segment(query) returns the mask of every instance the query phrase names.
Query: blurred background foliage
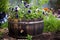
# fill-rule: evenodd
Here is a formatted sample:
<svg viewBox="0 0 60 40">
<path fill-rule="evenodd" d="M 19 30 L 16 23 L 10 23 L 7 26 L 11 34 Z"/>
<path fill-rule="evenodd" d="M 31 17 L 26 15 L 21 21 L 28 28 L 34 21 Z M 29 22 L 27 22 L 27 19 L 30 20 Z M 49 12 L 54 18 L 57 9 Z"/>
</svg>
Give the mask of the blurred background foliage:
<svg viewBox="0 0 60 40">
<path fill-rule="evenodd" d="M 48 16 L 44 16 L 44 32 L 55 32 L 59 30 L 60 30 L 60 19 L 55 17 L 55 15 L 54 17 L 52 13 L 51 12 Z"/>
</svg>

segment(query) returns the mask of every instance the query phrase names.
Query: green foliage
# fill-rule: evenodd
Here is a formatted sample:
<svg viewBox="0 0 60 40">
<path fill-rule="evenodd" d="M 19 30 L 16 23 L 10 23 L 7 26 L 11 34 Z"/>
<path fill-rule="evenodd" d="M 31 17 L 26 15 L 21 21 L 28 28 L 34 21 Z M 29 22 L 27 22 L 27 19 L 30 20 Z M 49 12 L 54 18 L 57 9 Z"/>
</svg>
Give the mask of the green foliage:
<svg viewBox="0 0 60 40">
<path fill-rule="evenodd" d="M 42 14 L 40 13 L 32 13 L 28 14 L 25 14 L 24 17 L 25 19 L 29 20 L 41 18 Z"/>
<path fill-rule="evenodd" d="M 9 7 L 8 4 L 9 6 L 9 1 L 7 0 L 0 0 L 0 12 L 7 12 Z"/>
<path fill-rule="evenodd" d="M 36 6 L 31 6 L 29 10 L 29 8 L 25 8 L 22 3 L 21 6 L 22 4 L 22 9 L 21 7 L 19 11 L 18 9 L 17 15 L 18 13 L 18 19 L 22 19 L 21 20 L 23 19 L 30 20 L 34 19 L 32 20 L 42 18 L 42 11 L 39 10 L 41 9 Z M 10 18 L 15 18 L 16 11 L 15 13 L 15 11 L 11 11 L 10 16 L 12 17 Z M 28 10 L 32 11 L 30 12 L 32 13 L 28 13 Z M 36 10 L 37 10 L 37 11 L 36 12 Z"/>
<path fill-rule="evenodd" d="M 0 26 L 2 26 L 2 28 L 7 28 L 8 26 L 8 22 L 6 22 Z"/>
<path fill-rule="evenodd" d="M 40 4 L 42 5 L 48 3 L 49 0 L 39 0 L 41 1 Z"/>
<path fill-rule="evenodd" d="M 57 21 L 56 26 L 57 24 L 57 31 L 60 31 L 60 19 L 55 20 Z"/>
<path fill-rule="evenodd" d="M 29 4 L 29 8 L 27 8 L 25 7 L 26 5 L 24 5 L 24 3 L 22 3 L 19 5 L 20 7 L 19 6 L 20 10 L 17 13 L 18 14 L 18 17 L 20 19 L 32 20 L 33 19 L 34 20 L 34 19 L 37 19 L 42 17 L 43 18 L 42 16 L 42 11 L 40 11 L 42 5 L 48 2 L 48 0 L 38 0 L 38 1 L 37 0 L 23 0 L 23 1 L 27 1 L 27 2 L 30 1 L 28 4 Z M 15 15 L 16 13 L 15 12 L 11 12 L 11 16 L 12 18 L 15 18 Z M 31 13 L 28 13 L 28 10 L 31 10 Z M 32 2 L 31 2 L 32 1 Z M 37 4 L 38 4 L 38 5 Z M 38 9 L 38 10 L 37 9 Z M 36 10 L 37 10 L 37 11 Z"/>
<path fill-rule="evenodd" d="M 60 30 L 60 20 L 56 19 L 56 17 L 54 17 L 51 13 L 49 16 L 45 16 L 44 19 L 44 32 L 56 32 L 54 31 Z"/>
<path fill-rule="evenodd" d="M 27 35 L 27 40 L 32 40 L 32 36 L 31 35 Z"/>
<path fill-rule="evenodd" d="M 22 0 L 25 1 L 28 3 L 30 3 L 31 0 Z"/>
</svg>

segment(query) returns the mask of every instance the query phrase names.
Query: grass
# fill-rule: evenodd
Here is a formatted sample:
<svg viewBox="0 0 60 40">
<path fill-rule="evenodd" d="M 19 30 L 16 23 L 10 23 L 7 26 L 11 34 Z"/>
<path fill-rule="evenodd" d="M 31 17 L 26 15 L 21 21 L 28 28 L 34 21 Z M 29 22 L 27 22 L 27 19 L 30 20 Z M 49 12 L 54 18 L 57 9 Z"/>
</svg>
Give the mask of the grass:
<svg viewBox="0 0 60 40">
<path fill-rule="evenodd" d="M 56 19 L 56 17 L 54 17 L 51 13 L 49 16 L 45 16 L 44 19 L 44 32 L 56 32 L 54 31 L 60 30 L 60 20 Z"/>
</svg>

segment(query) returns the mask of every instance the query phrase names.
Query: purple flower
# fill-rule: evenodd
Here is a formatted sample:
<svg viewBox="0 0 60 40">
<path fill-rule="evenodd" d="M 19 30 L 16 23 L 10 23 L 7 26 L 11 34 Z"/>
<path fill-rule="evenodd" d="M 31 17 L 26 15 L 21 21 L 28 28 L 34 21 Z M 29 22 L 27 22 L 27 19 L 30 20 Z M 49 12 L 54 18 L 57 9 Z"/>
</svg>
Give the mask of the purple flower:
<svg viewBox="0 0 60 40">
<path fill-rule="evenodd" d="M 18 12 L 17 8 L 19 7 L 15 7 L 15 12 Z"/>
<path fill-rule="evenodd" d="M 7 21 L 8 17 L 5 13 L 6 12 L 0 12 L 0 23 L 3 23 Z"/>
<path fill-rule="evenodd" d="M 27 5 L 27 3 L 28 2 L 24 1 L 24 5 Z"/>
<path fill-rule="evenodd" d="M 16 11 L 18 7 L 15 7 Z"/>
<path fill-rule="evenodd" d="M 24 6 L 27 8 L 29 8 L 29 4 L 28 4 Z"/>
<path fill-rule="evenodd" d="M 15 12 L 18 12 L 19 8 L 20 9 L 17 5 L 15 8 Z"/>
<path fill-rule="evenodd" d="M 31 13 L 31 10 L 28 10 L 28 13 Z"/>
<path fill-rule="evenodd" d="M 15 12 L 18 12 L 18 10 L 15 10 Z"/>
</svg>

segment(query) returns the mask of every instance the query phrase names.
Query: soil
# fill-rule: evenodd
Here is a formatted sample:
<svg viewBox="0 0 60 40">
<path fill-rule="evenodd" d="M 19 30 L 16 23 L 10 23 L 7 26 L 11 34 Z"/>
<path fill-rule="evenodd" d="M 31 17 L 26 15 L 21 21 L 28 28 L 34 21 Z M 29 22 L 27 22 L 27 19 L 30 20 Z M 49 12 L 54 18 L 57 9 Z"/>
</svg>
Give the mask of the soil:
<svg viewBox="0 0 60 40">
<path fill-rule="evenodd" d="M 57 31 L 57 32 L 53 34 L 54 33 L 49 32 L 47 33 L 43 33 L 39 35 L 33 37 L 32 40 L 60 40 L 60 31 Z M 6 29 L 4 29 L 4 34 L 3 33 L 2 37 L 0 37 L 1 40 L 28 40 L 24 37 L 20 39 L 14 38 L 9 36 L 8 34 L 8 30 Z M 0 29 L 0 31 L 3 30 L 3 29 Z"/>
</svg>

